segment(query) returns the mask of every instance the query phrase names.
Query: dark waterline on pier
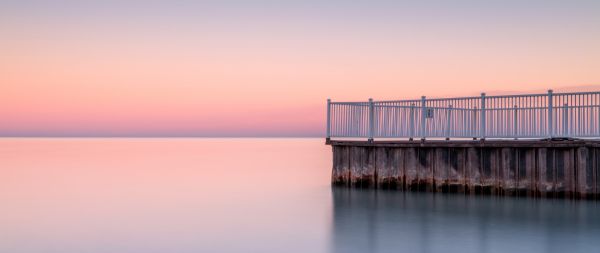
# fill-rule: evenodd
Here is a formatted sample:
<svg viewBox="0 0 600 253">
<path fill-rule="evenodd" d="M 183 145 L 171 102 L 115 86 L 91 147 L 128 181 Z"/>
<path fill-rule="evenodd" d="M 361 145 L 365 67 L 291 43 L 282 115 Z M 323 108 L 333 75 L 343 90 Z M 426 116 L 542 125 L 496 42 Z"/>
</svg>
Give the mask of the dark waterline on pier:
<svg viewBox="0 0 600 253">
<path fill-rule="evenodd" d="M 323 145 L 322 139 L 92 139 L 52 139 L 10 138 L 0 140 L 0 252 L 89 252 L 93 253 L 116 252 L 144 253 L 151 252 L 502 252 L 593 252 L 600 248 L 600 206 L 597 202 L 554 199 L 499 198 L 489 196 L 476 196 L 335 188 L 330 187 L 332 159 L 331 147 Z"/>
</svg>

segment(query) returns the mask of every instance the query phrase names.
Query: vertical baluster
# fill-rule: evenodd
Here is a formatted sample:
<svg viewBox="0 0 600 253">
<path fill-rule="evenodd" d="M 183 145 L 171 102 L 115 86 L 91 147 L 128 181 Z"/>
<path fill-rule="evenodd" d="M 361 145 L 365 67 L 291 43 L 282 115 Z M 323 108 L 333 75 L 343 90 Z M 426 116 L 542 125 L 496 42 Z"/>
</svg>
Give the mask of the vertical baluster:
<svg viewBox="0 0 600 253">
<path fill-rule="evenodd" d="M 369 125 L 368 123 L 369 128 L 368 137 L 368 141 L 371 142 L 373 141 L 374 122 L 374 112 L 373 99 L 371 98 L 369 98 L 368 109 L 369 114 L 368 112 L 369 117 L 368 119 Z"/>
<path fill-rule="evenodd" d="M 365 119 L 363 116 L 364 106 L 360 106 L 356 108 L 357 118 L 357 123 L 358 121 L 356 133 L 360 136 L 365 136 Z M 376 110 L 375 113 L 377 113 Z"/>
<path fill-rule="evenodd" d="M 581 112 L 582 105 L 581 100 L 581 95 L 576 95 L 577 107 L 576 106 L 577 118 L 577 130 L 575 135 L 578 136 L 582 135 L 581 134 L 581 125 L 582 125 L 581 121 L 582 117 Z"/>
<path fill-rule="evenodd" d="M 553 92 L 552 90 L 548 90 L 548 98 L 547 96 L 548 102 L 548 129 L 547 134 L 548 132 L 548 137 L 551 138 L 553 137 L 553 126 L 552 128 L 553 117 L 552 112 L 553 114 Z"/>
<path fill-rule="evenodd" d="M 421 98 L 421 120 L 420 133 L 422 140 L 425 140 L 426 136 L 425 130 L 426 130 L 425 126 L 426 118 L 426 98 L 427 97 L 423 96 Z"/>
<path fill-rule="evenodd" d="M 485 131 L 486 127 L 485 126 L 486 122 L 485 117 L 486 119 L 485 106 L 485 93 L 481 93 L 481 102 L 480 125 L 480 137 L 482 140 L 485 139 Z"/>
<path fill-rule="evenodd" d="M 446 120 L 447 120 L 446 131 L 446 140 L 448 140 L 450 139 L 450 135 L 451 117 L 451 111 L 453 106 L 450 104 L 448 107 L 447 111 L 447 115 Z"/>
<path fill-rule="evenodd" d="M 326 137 L 328 140 L 331 136 L 331 99 L 328 98 L 327 101 L 327 120 L 326 133 Z"/>
<path fill-rule="evenodd" d="M 341 126 L 343 135 L 345 136 L 347 133 L 347 129 L 350 122 L 348 122 L 347 117 L 347 105 L 343 104 L 342 103 L 340 112 L 341 114 L 341 122 L 343 122 L 343 124 Z"/>
<path fill-rule="evenodd" d="M 566 103 L 564 103 L 563 112 L 563 135 L 566 137 L 571 137 L 569 136 L 568 127 L 568 104 Z"/>
<path fill-rule="evenodd" d="M 355 105 L 351 106 L 351 118 L 352 126 L 351 135 L 358 137 L 360 136 L 357 134 L 358 122 L 356 118 L 356 111 L 361 107 L 358 105 Z"/>
<path fill-rule="evenodd" d="M 472 125 L 472 133 L 471 133 L 474 139 L 476 139 L 478 135 L 481 136 L 480 132 L 479 134 L 478 132 L 477 125 L 481 120 L 478 119 L 478 115 L 477 114 L 479 111 L 476 105 L 475 107 L 474 105 L 472 113 L 473 118 Z M 478 131 L 481 132 L 481 130 Z"/>
<path fill-rule="evenodd" d="M 514 109 L 513 126 L 513 136 L 516 141 L 518 134 L 517 128 L 518 126 L 517 122 L 518 112 L 517 105 L 514 105 Z"/>
<path fill-rule="evenodd" d="M 409 117 L 410 125 L 409 139 L 411 139 L 412 140 L 415 135 L 414 133 L 415 127 L 415 123 L 414 114 L 415 104 L 413 103 L 411 103 L 410 108 L 410 113 Z"/>
</svg>

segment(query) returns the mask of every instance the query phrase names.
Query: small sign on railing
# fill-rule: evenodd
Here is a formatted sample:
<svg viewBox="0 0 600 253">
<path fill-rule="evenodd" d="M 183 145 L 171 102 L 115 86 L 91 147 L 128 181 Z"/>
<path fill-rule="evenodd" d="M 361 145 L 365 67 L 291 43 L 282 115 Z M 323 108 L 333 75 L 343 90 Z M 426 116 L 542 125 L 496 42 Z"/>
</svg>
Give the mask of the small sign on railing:
<svg viewBox="0 0 600 253">
<path fill-rule="evenodd" d="M 434 116 L 434 109 L 432 108 L 426 108 L 425 113 L 425 117 L 428 118 L 433 118 Z"/>
</svg>

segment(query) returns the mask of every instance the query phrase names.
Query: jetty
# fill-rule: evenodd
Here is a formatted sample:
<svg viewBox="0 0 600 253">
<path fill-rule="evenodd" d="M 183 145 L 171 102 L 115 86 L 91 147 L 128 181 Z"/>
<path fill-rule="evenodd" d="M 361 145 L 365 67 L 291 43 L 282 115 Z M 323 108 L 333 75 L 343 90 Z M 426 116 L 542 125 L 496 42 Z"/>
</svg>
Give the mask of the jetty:
<svg viewBox="0 0 600 253">
<path fill-rule="evenodd" d="M 481 194 L 598 199 L 600 194 L 600 92 L 554 93 L 550 90 L 546 93 L 497 96 L 487 96 L 483 92 L 481 96 L 448 98 L 422 98 L 413 100 L 351 102 L 333 102 L 327 99 L 327 131 L 326 144 L 332 146 L 333 155 L 332 184 L 350 187 L 371 187 L 413 191 L 454 192 Z"/>
</svg>

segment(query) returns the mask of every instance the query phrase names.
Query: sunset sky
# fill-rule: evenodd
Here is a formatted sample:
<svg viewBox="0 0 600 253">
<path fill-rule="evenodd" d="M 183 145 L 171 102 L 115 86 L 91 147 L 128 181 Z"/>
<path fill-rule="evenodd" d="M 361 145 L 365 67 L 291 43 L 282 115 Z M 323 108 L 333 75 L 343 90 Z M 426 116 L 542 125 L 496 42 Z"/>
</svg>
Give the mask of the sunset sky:
<svg viewBox="0 0 600 253">
<path fill-rule="evenodd" d="M 474 95 L 484 92 L 542 91 L 547 89 L 594 88 L 600 86 L 600 1 L 435 1 L 226 1 L 0 1 L 0 136 L 323 136 L 325 127 L 325 102 L 328 97 L 336 101 L 351 100 L 416 98 L 425 95 L 432 97 Z"/>
</svg>

